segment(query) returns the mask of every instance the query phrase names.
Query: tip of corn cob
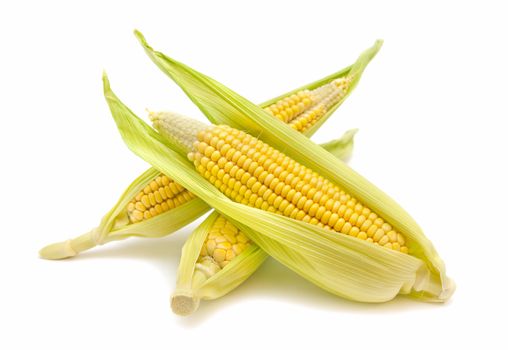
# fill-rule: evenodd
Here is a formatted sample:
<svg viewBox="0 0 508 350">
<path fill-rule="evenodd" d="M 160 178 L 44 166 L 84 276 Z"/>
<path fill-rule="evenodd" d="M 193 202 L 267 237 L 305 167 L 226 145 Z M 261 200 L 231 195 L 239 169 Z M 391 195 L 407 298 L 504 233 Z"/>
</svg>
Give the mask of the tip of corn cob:
<svg viewBox="0 0 508 350">
<path fill-rule="evenodd" d="M 196 311 L 199 305 L 199 300 L 201 300 L 189 292 L 176 291 L 174 295 L 171 298 L 171 307 L 173 312 L 181 316 L 187 316 L 191 314 Z"/>
<path fill-rule="evenodd" d="M 201 130 L 206 129 L 207 125 L 197 120 L 172 112 L 167 111 L 163 112 L 158 112 L 148 111 L 151 122 L 156 130 L 169 140 L 174 141 L 187 152 L 191 150 L 196 139 L 195 135 Z"/>
</svg>

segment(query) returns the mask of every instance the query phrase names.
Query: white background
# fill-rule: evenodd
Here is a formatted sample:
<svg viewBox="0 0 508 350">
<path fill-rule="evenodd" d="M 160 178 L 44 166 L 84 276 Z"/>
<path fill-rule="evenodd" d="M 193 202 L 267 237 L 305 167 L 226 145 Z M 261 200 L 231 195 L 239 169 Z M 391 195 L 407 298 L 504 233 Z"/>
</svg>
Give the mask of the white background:
<svg viewBox="0 0 508 350">
<path fill-rule="evenodd" d="M 506 278 L 507 221 L 507 72 L 506 12 L 501 1 L 349 2 L 292 1 L 288 2 L 180 2 L 90 2 L 20 1 L 0 4 L 0 134 L 1 170 L 0 343 L 2 349 L 96 349 L 271 348 L 362 348 L 417 349 L 456 347 L 506 348 L 507 283 Z M 419 222 L 440 253 L 459 288 L 446 305 L 425 304 L 404 297 L 381 305 L 358 304 L 337 298 L 321 290 L 274 261 L 269 261 L 245 284 L 219 301 L 205 302 L 195 315 L 185 319 L 171 314 L 168 297 L 174 285 L 180 249 L 193 225 L 161 240 L 133 239 L 101 247 L 72 260 L 54 262 L 38 259 L 37 250 L 45 244 L 83 233 L 95 226 L 125 188 L 147 165 L 128 151 L 118 135 L 102 95 L 101 72 L 106 68 L 115 92 L 141 116 L 145 108 L 168 109 L 204 118 L 182 92 L 149 61 L 133 36 L 132 29 L 139 28 L 154 47 L 219 80 L 257 103 L 347 66 L 379 37 L 386 43 L 366 71 L 359 87 L 314 138 L 318 142 L 334 138 L 352 126 L 360 129 L 351 165 L 401 203 Z"/>
</svg>

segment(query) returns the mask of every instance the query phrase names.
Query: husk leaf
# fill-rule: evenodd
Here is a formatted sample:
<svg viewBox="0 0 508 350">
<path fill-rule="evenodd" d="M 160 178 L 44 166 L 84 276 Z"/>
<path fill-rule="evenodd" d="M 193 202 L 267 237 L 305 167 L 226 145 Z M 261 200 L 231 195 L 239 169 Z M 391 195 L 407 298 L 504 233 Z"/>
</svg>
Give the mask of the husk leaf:
<svg viewBox="0 0 508 350">
<path fill-rule="evenodd" d="M 336 139 L 320 145 L 324 149 L 339 159 L 346 161 L 350 158 L 353 150 L 354 144 L 354 138 L 359 129 L 352 129 L 347 131 L 346 131 L 340 139 Z"/>
</svg>

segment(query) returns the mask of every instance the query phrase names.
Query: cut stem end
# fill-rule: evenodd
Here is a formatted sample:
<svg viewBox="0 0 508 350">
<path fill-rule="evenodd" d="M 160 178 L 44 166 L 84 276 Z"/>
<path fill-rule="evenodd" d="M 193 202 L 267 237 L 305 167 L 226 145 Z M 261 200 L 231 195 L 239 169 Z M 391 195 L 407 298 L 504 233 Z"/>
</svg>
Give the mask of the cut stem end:
<svg viewBox="0 0 508 350">
<path fill-rule="evenodd" d="M 187 316 L 191 314 L 196 311 L 199 306 L 200 299 L 194 296 L 189 292 L 175 292 L 171 299 L 171 307 L 173 312 L 181 316 Z"/>
</svg>

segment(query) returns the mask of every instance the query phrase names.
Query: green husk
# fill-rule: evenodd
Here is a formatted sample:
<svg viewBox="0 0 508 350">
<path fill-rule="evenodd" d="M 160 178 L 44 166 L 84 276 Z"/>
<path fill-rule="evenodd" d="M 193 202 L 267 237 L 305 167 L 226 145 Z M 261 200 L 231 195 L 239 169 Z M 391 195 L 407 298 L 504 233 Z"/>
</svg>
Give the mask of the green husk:
<svg viewBox="0 0 508 350">
<path fill-rule="evenodd" d="M 286 154 L 343 187 L 365 204 L 378 212 L 409 238 L 410 248 L 417 256 L 412 256 L 389 250 L 349 236 L 329 232 L 319 227 L 233 202 L 197 173 L 185 156 L 172 150 L 168 142 L 140 119 L 121 102 L 111 90 L 108 79 L 104 75 L 104 94 L 120 133 L 129 148 L 139 156 L 195 194 L 230 220 L 266 252 L 293 270 L 322 288 L 345 298 L 367 302 L 381 302 L 390 300 L 398 294 L 409 294 L 422 299 L 441 302 L 447 299 L 453 291 L 452 283 L 444 276 L 444 266 L 429 242 L 414 224 L 411 218 L 388 197 L 332 155 L 286 125 L 275 120 L 261 109 L 222 85 L 179 63 L 157 53 L 157 57 L 165 59 L 174 76 L 204 113 L 211 119 L 220 115 L 222 121 L 227 120 L 233 125 L 257 134 L 266 142 L 278 148 L 283 148 Z"/>
<path fill-rule="evenodd" d="M 193 279 L 196 263 L 199 257 L 201 249 L 210 231 L 211 227 L 220 214 L 214 210 L 201 225 L 192 232 L 182 249 L 182 254 L 179 266 L 176 288 L 171 303 L 174 312 L 181 315 L 188 315 L 197 309 L 201 300 L 210 300 L 219 298 L 236 288 L 255 272 L 269 255 L 262 250 L 254 243 L 234 259 L 225 267 L 206 280 L 199 280 Z M 322 146 L 341 160 L 349 158 L 353 145 L 354 136 L 358 129 L 348 131 L 339 139 L 327 143 Z"/>
</svg>

